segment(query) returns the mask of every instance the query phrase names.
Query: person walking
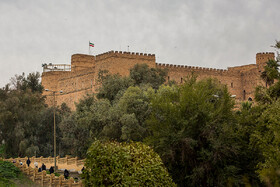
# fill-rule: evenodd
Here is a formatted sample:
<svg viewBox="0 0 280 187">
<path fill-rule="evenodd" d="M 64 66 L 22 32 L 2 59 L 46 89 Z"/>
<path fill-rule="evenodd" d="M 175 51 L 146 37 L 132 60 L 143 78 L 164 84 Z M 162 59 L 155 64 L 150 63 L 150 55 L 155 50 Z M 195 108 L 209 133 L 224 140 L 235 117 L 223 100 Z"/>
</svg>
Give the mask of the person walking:
<svg viewBox="0 0 280 187">
<path fill-rule="evenodd" d="M 29 156 L 26 162 L 27 166 L 29 167 L 31 162 L 29 158 Z"/>
<path fill-rule="evenodd" d="M 52 165 L 49 170 L 50 174 L 54 173 L 54 169 Z"/>
<path fill-rule="evenodd" d="M 41 167 L 43 172 L 43 170 L 46 170 L 46 164 L 45 166 L 43 162 Z"/>
<path fill-rule="evenodd" d="M 69 175 L 69 172 L 66 168 L 64 171 L 64 175 L 65 179 L 68 179 Z"/>
<path fill-rule="evenodd" d="M 38 168 L 38 162 L 35 161 L 34 163 L 34 167 L 37 168 Z"/>
</svg>

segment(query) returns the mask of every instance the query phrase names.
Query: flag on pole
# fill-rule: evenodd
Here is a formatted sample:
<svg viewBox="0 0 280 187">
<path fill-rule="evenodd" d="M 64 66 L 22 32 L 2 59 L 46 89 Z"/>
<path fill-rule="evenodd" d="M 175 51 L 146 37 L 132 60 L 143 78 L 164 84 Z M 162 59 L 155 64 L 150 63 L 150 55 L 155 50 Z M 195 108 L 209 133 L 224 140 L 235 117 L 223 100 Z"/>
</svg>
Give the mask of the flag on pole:
<svg viewBox="0 0 280 187">
<path fill-rule="evenodd" d="M 89 42 L 89 46 L 92 47 L 94 47 L 94 43 Z"/>
</svg>

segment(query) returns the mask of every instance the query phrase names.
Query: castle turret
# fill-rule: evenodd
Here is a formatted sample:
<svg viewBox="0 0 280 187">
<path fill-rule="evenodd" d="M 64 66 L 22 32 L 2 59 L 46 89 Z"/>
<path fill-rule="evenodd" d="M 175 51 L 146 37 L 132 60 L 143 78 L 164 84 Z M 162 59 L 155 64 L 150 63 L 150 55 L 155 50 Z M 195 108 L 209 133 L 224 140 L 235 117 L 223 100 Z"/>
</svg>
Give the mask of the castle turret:
<svg viewBox="0 0 280 187">
<path fill-rule="evenodd" d="M 275 54 L 272 52 L 267 52 L 265 53 L 257 53 L 256 56 L 256 63 L 257 65 L 260 70 L 263 70 L 264 67 L 269 60 L 274 60 L 275 58 Z"/>
</svg>

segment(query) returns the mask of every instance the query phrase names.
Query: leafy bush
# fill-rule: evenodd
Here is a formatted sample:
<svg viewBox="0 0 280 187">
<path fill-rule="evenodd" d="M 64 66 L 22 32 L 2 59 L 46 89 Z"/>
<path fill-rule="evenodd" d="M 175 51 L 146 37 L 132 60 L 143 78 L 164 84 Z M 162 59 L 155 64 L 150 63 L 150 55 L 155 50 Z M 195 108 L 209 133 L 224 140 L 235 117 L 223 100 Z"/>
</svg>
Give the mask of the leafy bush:
<svg viewBox="0 0 280 187">
<path fill-rule="evenodd" d="M 19 168 L 16 167 L 10 162 L 0 160 L 0 182 L 1 186 L 3 184 L 10 184 L 14 183 L 10 180 L 14 179 L 18 178 L 18 177 L 20 173 L 20 172 Z"/>
<path fill-rule="evenodd" d="M 150 147 L 138 142 L 127 143 L 107 142 L 103 143 L 99 141 L 95 141 L 88 150 L 87 154 L 87 158 L 85 164 L 85 169 L 83 172 L 84 182 L 85 186 L 175 186 L 167 171 L 164 167 L 162 162 L 160 158 Z"/>
</svg>

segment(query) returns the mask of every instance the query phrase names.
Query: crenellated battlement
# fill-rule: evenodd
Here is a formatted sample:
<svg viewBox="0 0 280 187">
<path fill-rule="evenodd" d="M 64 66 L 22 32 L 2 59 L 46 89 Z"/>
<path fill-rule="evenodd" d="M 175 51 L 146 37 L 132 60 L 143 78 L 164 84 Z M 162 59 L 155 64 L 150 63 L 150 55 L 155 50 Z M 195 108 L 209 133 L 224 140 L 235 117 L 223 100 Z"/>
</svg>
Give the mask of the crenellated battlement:
<svg viewBox="0 0 280 187">
<path fill-rule="evenodd" d="M 138 59 L 136 58 L 150 60 L 155 60 L 155 54 L 150 54 L 134 52 L 117 51 L 115 51 L 111 50 L 113 51 L 106 52 L 95 56 L 97 61 L 100 60 L 102 60 L 113 57 L 124 58 L 133 58 Z"/>
<path fill-rule="evenodd" d="M 260 52 L 255 55 L 259 56 L 257 55 L 263 55 L 267 54 L 274 55 L 274 52 Z"/>
<path fill-rule="evenodd" d="M 220 72 L 226 72 L 229 70 L 223 69 L 209 68 L 194 66 L 181 65 L 169 64 L 156 63 L 156 66 L 169 68 L 173 68 L 186 69 L 197 71 L 197 70 L 204 71 Z"/>
<path fill-rule="evenodd" d="M 275 58 L 275 54 L 272 52 L 264 52 L 260 53 L 257 53 L 256 56 L 256 64 L 259 65 L 259 66 L 261 69 L 265 66 L 267 61 L 270 60 L 274 60 Z"/>
</svg>

